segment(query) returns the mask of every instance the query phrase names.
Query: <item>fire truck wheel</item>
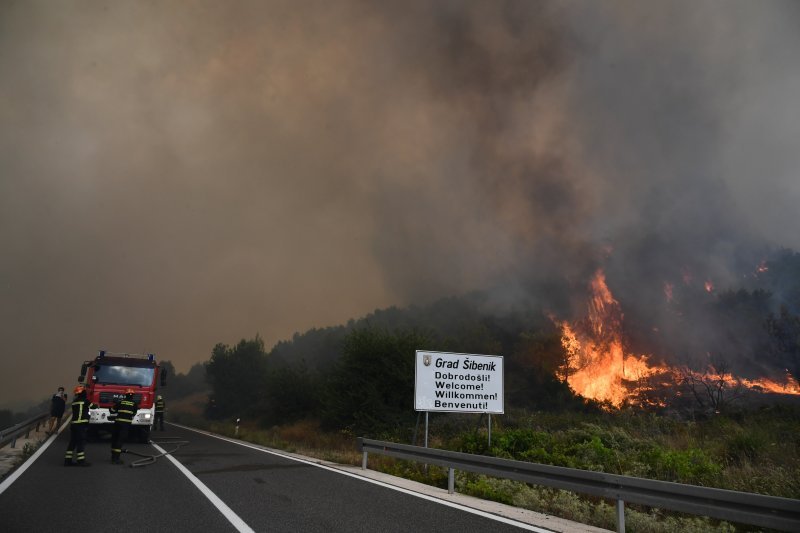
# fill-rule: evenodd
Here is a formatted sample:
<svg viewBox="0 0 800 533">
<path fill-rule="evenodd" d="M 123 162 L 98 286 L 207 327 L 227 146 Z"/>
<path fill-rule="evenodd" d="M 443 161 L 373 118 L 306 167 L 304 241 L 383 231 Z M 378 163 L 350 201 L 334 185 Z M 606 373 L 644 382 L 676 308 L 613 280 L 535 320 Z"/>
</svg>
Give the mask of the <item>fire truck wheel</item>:
<svg viewBox="0 0 800 533">
<path fill-rule="evenodd" d="M 150 428 L 148 427 L 143 427 L 139 429 L 138 440 L 141 443 L 148 443 L 150 439 Z"/>
</svg>

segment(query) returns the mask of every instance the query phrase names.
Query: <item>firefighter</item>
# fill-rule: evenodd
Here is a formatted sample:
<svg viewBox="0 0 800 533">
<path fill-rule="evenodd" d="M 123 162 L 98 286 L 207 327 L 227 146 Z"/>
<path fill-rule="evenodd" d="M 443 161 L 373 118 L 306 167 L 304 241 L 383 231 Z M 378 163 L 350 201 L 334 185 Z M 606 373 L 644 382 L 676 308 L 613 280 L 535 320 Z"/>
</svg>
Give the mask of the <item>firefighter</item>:
<svg viewBox="0 0 800 533">
<path fill-rule="evenodd" d="M 165 402 L 162 396 L 158 394 L 155 404 L 155 417 L 153 429 L 155 430 L 157 427 L 160 431 L 164 431 L 164 422 Z"/>
<path fill-rule="evenodd" d="M 134 416 L 138 409 L 138 404 L 134 399 L 134 391 L 131 387 L 125 390 L 125 397 L 118 400 L 110 410 L 115 419 L 113 433 L 111 449 L 111 462 L 114 464 L 125 464 L 120 458 L 122 450 L 122 445 L 125 441 L 128 435 Z"/>
<path fill-rule="evenodd" d="M 86 461 L 84 452 L 89 420 L 89 409 L 98 406 L 89 402 L 86 396 L 85 386 L 79 385 L 74 388 L 74 396 L 72 404 L 72 418 L 70 426 L 71 435 L 68 447 L 65 455 L 64 466 L 70 466 L 74 465 L 81 466 L 90 466 L 90 463 Z"/>
</svg>

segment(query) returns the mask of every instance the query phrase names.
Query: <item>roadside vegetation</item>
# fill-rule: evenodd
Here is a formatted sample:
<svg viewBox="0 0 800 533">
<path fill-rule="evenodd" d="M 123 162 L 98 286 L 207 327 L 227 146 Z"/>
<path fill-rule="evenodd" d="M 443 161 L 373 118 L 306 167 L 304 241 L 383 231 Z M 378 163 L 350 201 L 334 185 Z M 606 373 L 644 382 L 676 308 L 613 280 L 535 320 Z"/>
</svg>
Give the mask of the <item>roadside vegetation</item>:
<svg viewBox="0 0 800 533">
<path fill-rule="evenodd" d="M 531 287 L 527 304 L 502 302 L 484 292 L 441 300 L 425 306 L 383 309 L 339 326 L 310 330 L 267 349 L 259 335 L 232 345 L 216 344 L 207 362 L 194 366 L 188 375 L 177 374 L 167 390 L 168 419 L 231 436 L 235 434 L 235 420 L 240 419 L 239 439 L 344 464 L 360 465 L 355 438 L 360 436 L 403 443 L 423 443 L 422 426 L 413 409 L 414 379 L 413 356 L 415 350 L 504 355 L 505 415 L 494 417 L 490 446 L 484 419 L 476 415 L 430 414 L 429 444 L 433 447 L 559 466 L 800 499 L 800 403 L 797 396 L 745 390 L 714 378 L 684 380 L 681 391 L 667 383 L 653 401 L 637 401 L 635 394 L 621 409 L 582 398 L 567 386 L 568 359 L 551 312 L 560 306 L 553 295 L 570 293 L 556 282 L 543 287 Z M 689 352 L 706 354 L 719 370 L 734 375 L 757 377 L 763 373 L 800 375 L 800 254 L 782 250 L 765 263 L 757 276 L 744 275 L 742 285 L 712 293 L 699 286 L 676 287 L 663 315 L 669 317 L 670 336 L 658 336 L 659 357 Z M 615 525 L 613 502 L 477 475 L 457 473 L 456 491 L 612 529 Z M 698 517 L 668 514 L 656 509 L 625 506 L 628 531 L 751 531 Z M 370 468 L 446 488 L 446 471 L 382 457 L 370 458 Z M 648 345 L 651 324 L 637 323 L 634 312 L 626 324 L 637 345 Z M 694 328 L 695 336 L 682 337 L 681 328 Z"/>
</svg>

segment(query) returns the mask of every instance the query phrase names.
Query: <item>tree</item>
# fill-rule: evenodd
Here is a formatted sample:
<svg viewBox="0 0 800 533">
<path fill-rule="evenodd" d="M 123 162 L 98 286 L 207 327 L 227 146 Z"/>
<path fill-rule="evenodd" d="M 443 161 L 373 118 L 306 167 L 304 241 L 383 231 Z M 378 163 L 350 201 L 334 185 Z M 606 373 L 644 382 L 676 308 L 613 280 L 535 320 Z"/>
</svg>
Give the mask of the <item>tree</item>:
<svg viewBox="0 0 800 533">
<path fill-rule="evenodd" d="M 561 340 L 561 333 L 554 328 L 532 332 L 524 332 L 520 334 L 516 347 L 507 361 L 506 370 L 506 393 L 509 403 L 515 407 L 536 409 L 557 407 L 561 408 L 579 403 L 566 382 L 565 364 L 566 356 Z"/>
<path fill-rule="evenodd" d="M 431 349 L 433 340 L 417 331 L 392 332 L 379 328 L 368 327 L 354 330 L 344 339 L 342 355 L 332 375 L 325 394 L 325 418 L 322 425 L 332 428 L 349 428 L 356 432 L 377 432 L 397 429 L 414 421 L 413 397 L 414 391 L 414 354 L 417 349 Z"/>
<path fill-rule="evenodd" d="M 720 362 L 714 366 L 710 366 L 704 373 L 699 373 L 686 368 L 682 369 L 682 383 L 687 389 L 699 408 L 707 414 L 722 412 L 746 394 L 746 389 L 741 380 L 733 377 L 728 370 L 727 364 Z"/>
<path fill-rule="evenodd" d="M 266 377 L 267 361 L 263 340 L 258 335 L 252 340 L 242 340 L 233 348 L 218 343 L 212 351 L 211 359 L 205 363 L 206 378 L 213 391 L 209 400 L 208 415 L 213 418 L 222 418 L 228 416 L 253 416 L 260 399 L 262 387 Z"/>
<path fill-rule="evenodd" d="M 800 377 L 800 316 L 792 314 L 784 305 L 777 316 L 771 314 L 766 321 L 766 327 L 770 337 L 770 344 L 768 350 L 772 357 L 777 363 L 785 368 L 796 378 Z"/>
<path fill-rule="evenodd" d="M 273 365 L 267 372 L 263 394 L 259 407 L 259 415 L 263 423 L 269 425 L 289 423 L 298 420 L 318 415 L 321 402 L 321 395 L 320 378 L 308 369 L 304 361 L 294 364 L 281 364 Z"/>
<path fill-rule="evenodd" d="M 167 371 L 167 386 L 163 393 L 168 399 L 173 400 L 185 397 L 198 392 L 205 392 L 209 388 L 206 382 L 205 369 L 204 363 L 198 363 L 192 366 L 187 374 L 177 373 L 171 361 L 167 360 L 161 362 L 161 366 Z"/>
<path fill-rule="evenodd" d="M 0 429 L 4 429 L 10 427 L 14 425 L 14 416 L 13 412 L 9 410 L 4 409 L 0 411 Z"/>
<path fill-rule="evenodd" d="M 159 363 L 161 368 L 161 373 L 165 373 L 168 378 L 168 382 L 172 385 L 172 381 L 176 375 L 176 372 L 173 363 L 169 360 L 163 360 Z"/>
</svg>

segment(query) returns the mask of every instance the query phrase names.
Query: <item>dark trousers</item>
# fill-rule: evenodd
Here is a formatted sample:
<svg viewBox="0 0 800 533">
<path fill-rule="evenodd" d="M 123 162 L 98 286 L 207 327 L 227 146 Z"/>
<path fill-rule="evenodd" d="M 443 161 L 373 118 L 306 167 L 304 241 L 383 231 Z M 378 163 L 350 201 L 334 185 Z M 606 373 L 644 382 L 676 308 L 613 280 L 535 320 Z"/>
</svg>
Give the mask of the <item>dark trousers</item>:
<svg viewBox="0 0 800 533">
<path fill-rule="evenodd" d="M 155 414 L 153 429 L 157 428 L 164 432 L 164 414 L 165 413 L 156 411 Z"/>
<path fill-rule="evenodd" d="M 112 461 L 116 461 L 120 459 L 120 455 L 122 451 L 122 445 L 127 438 L 131 424 L 123 422 L 115 422 L 112 437 L 111 453 L 112 457 Z"/>
<path fill-rule="evenodd" d="M 85 452 L 86 436 L 88 428 L 88 423 L 72 423 L 70 426 L 70 439 L 67 450 L 65 454 L 65 463 L 70 463 L 76 460 L 79 464 L 85 461 Z"/>
</svg>

